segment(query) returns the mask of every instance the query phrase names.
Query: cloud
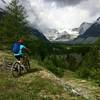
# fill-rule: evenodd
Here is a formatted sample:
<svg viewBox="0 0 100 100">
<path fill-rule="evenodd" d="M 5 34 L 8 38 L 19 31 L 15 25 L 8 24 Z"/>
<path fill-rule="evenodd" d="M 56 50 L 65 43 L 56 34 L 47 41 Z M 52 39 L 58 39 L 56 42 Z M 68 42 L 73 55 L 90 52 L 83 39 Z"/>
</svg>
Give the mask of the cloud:
<svg viewBox="0 0 100 100">
<path fill-rule="evenodd" d="M 78 9 L 83 9 L 89 12 L 90 13 L 90 17 L 93 16 L 93 17 L 97 15 L 98 13 L 100 16 L 100 0 L 88 0 L 88 2 L 86 1 L 82 3 L 79 5 L 78 4 Z"/>
<path fill-rule="evenodd" d="M 6 3 L 5 0 L 0 0 L 4 3 Z"/>
<path fill-rule="evenodd" d="M 74 6 L 81 3 L 82 2 L 87 1 L 89 0 L 43 0 L 46 2 L 50 3 L 55 2 L 58 7 L 73 6 Z"/>
<path fill-rule="evenodd" d="M 86 2 L 86 1 L 79 5 L 78 5 L 77 9 L 83 9 L 88 12 L 89 12 L 89 18 L 88 16 L 87 21 L 94 23 L 92 22 L 96 21 L 97 18 L 100 17 L 100 0 L 88 0 L 88 2 Z"/>
<path fill-rule="evenodd" d="M 4 8 L 4 6 L 5 6 L 3 1 L 1 0 L 0 1 L 0 8 Z"/>
<path fill-rule="evenodd" d="M 34 27 L 35 27 L 41 31 L 45 33 L 45 32 L 48 28 L 63 29 L 61 28 L 68 30 L 66 29 L 72 28 L 79 27 L 79 25 L 85 21 L 85 22 L 89 22 L 93 23 L 93 21 L 95 21 L 99 16 L 100 18 L 100 0 L 20 0 L 22 1 L 24 6 L 26 9 L 28 16 L 29 16 L 28 19 L 33 26 Z M 0 6 L 2 6 L 1 3 Z M 6 0 L 8 1 L 10 0 Z M 29 3 L 30 1 L 30 5 Z"/>
<path fill-rule="evenodd" d="M 63 29 L 68 30 L 66 29 L 72 28 L 79 27 L 81 23 L 82 24 L 85 20 L 85 22 L 89 22 L 93 23 L 93 21 L 95 21 L 99 16 L 100 12 L 99 14 L 100 6 L 99 8 L 100 2 L 97 1 L 99 0 L 86 0 L 88 1 L 84 0 L 85 1 L 81 0 L 76 0 L 78 1 L 74 0 L 48 0 L 50 1 L 46 0 L 27 0 L 30 1 L 30 5 L 29 6 L 27 2 L 26 1 L 26 5 L 25 2 L 24 0 L 23 1 L 23 2 L 27 10 L 29 17 L 29 19 L 31 23 L 35 27 L 41 31 L 45 33 L 46 31 L 47 30 L 51 28 L 52 29 Z M 58 7 L 58 4 L 61 4 L 62 1 L 62 4 L 64 4 L 64 5 L 60 5 Z"/>
<path fill-rule="evenodd" d="M 79 27 L 80 24 L 85 21 L 85 22 L 87 21 L 91 21 L 90 10 L 88 7 L 89 6 L 89 2 L 86 9 L 85 6 L 86 8 L 85 4 L 87 3 L 85 0 L 84 4 L 82 1 L 77 2 L 78 5 L 74 5 L 75 4 L 77 3 L 70 3 L 68 4 L 72 4 L 75 6 L 67 6 L 61 7 L 57 7 L 55 2 L 50 3 L 52 4 L 45 2 L 43 1 L 45 0 L 30 0 L 30 2 L 33 10 L 34 10 L 33 14 L 34 12 L 33 17 L 34 15 L 36 19 L 37 17 L 37 19 L 33 21 L 34 26 L 35 26 L 43 32 L 45 32 L 45 30 L 49 28 L 53 28 L 60 29 L 60 28 L 67 29 L 77 27 Z M 56 1 L 59 2 L 60 2 L 60 0 Z"/>
<path fill-rule="evenodd" d="M 100 13 L 100 0 L 44 0 L 44 2 L 46 2 L 49 6 L 54 7 L 54 6 L 58 8 L 58 7 L 62 8 L 63 7 L 71 7 L 69 6 L 73 7 L 77 7 L 77 9 L 80 9 L 88 11 L 90 14 L 90 16 L 94 16 L 93 17 Z"/>
</svg>

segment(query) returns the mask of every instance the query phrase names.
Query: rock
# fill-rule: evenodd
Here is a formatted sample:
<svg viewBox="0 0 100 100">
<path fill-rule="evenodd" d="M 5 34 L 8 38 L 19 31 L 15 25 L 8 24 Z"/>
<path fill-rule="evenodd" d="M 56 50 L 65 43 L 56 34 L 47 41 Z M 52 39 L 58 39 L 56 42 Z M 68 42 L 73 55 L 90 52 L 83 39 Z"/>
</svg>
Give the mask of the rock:
<svg viewBox="0 0 100 100">
<path fill-rule="evenodd" d="M 86 80 L 82 80 L 81 83 L 86 83 L 87 81 Z"/>
</svg>

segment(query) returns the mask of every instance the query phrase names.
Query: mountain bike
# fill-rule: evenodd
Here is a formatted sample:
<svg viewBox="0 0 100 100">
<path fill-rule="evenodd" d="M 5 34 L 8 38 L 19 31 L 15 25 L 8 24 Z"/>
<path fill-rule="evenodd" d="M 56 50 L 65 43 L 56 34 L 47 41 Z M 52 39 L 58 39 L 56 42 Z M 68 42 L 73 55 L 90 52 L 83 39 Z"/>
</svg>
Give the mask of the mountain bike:
<svg viewBox="0 0 100 100">
<path fill-rule="evenodd" d="M 30 68 L 30 64 L 28 56 L 25 55 L 24 57 L 24 61 L 22 65 L 16 60 L 12 65 L 11 70 L 13 76 L 16 77 L 21 76 L 23 72 L 29 72 Z"/>
</svg>

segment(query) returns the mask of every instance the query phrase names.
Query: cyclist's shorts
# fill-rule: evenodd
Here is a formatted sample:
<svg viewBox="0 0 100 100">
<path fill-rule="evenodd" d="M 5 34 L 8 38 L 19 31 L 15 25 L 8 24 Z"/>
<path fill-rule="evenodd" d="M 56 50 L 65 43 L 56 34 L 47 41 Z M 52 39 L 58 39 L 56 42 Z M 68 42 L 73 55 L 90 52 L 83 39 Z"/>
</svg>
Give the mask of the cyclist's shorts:
<svg viewBox="0 0 100 100">
<path fill-rule="evenodd" d="M 14 57 L 18 60 L 20 60 L 20 58 L 23 58 L 23 55 L 19 55 Z"/>
</svg>

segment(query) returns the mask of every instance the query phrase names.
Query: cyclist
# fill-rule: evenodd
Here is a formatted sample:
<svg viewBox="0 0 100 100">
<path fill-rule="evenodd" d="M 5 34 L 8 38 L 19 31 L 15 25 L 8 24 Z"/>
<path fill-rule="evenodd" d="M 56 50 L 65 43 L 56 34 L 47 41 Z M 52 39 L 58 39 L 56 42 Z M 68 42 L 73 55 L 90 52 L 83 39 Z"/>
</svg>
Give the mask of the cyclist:
<svg viewBox="0 0 100 100">
<path fill-rule="evenodd" d="M 29 50 L 24 44 L 24 40 L 25 39 L 21 38 L 15 43 L 14 42 L 13 48 L 13 52 L 15 57 L 22 66 L 24 62 L 24 60 L 25 52 L 29 52 Z"/>
</svg>

